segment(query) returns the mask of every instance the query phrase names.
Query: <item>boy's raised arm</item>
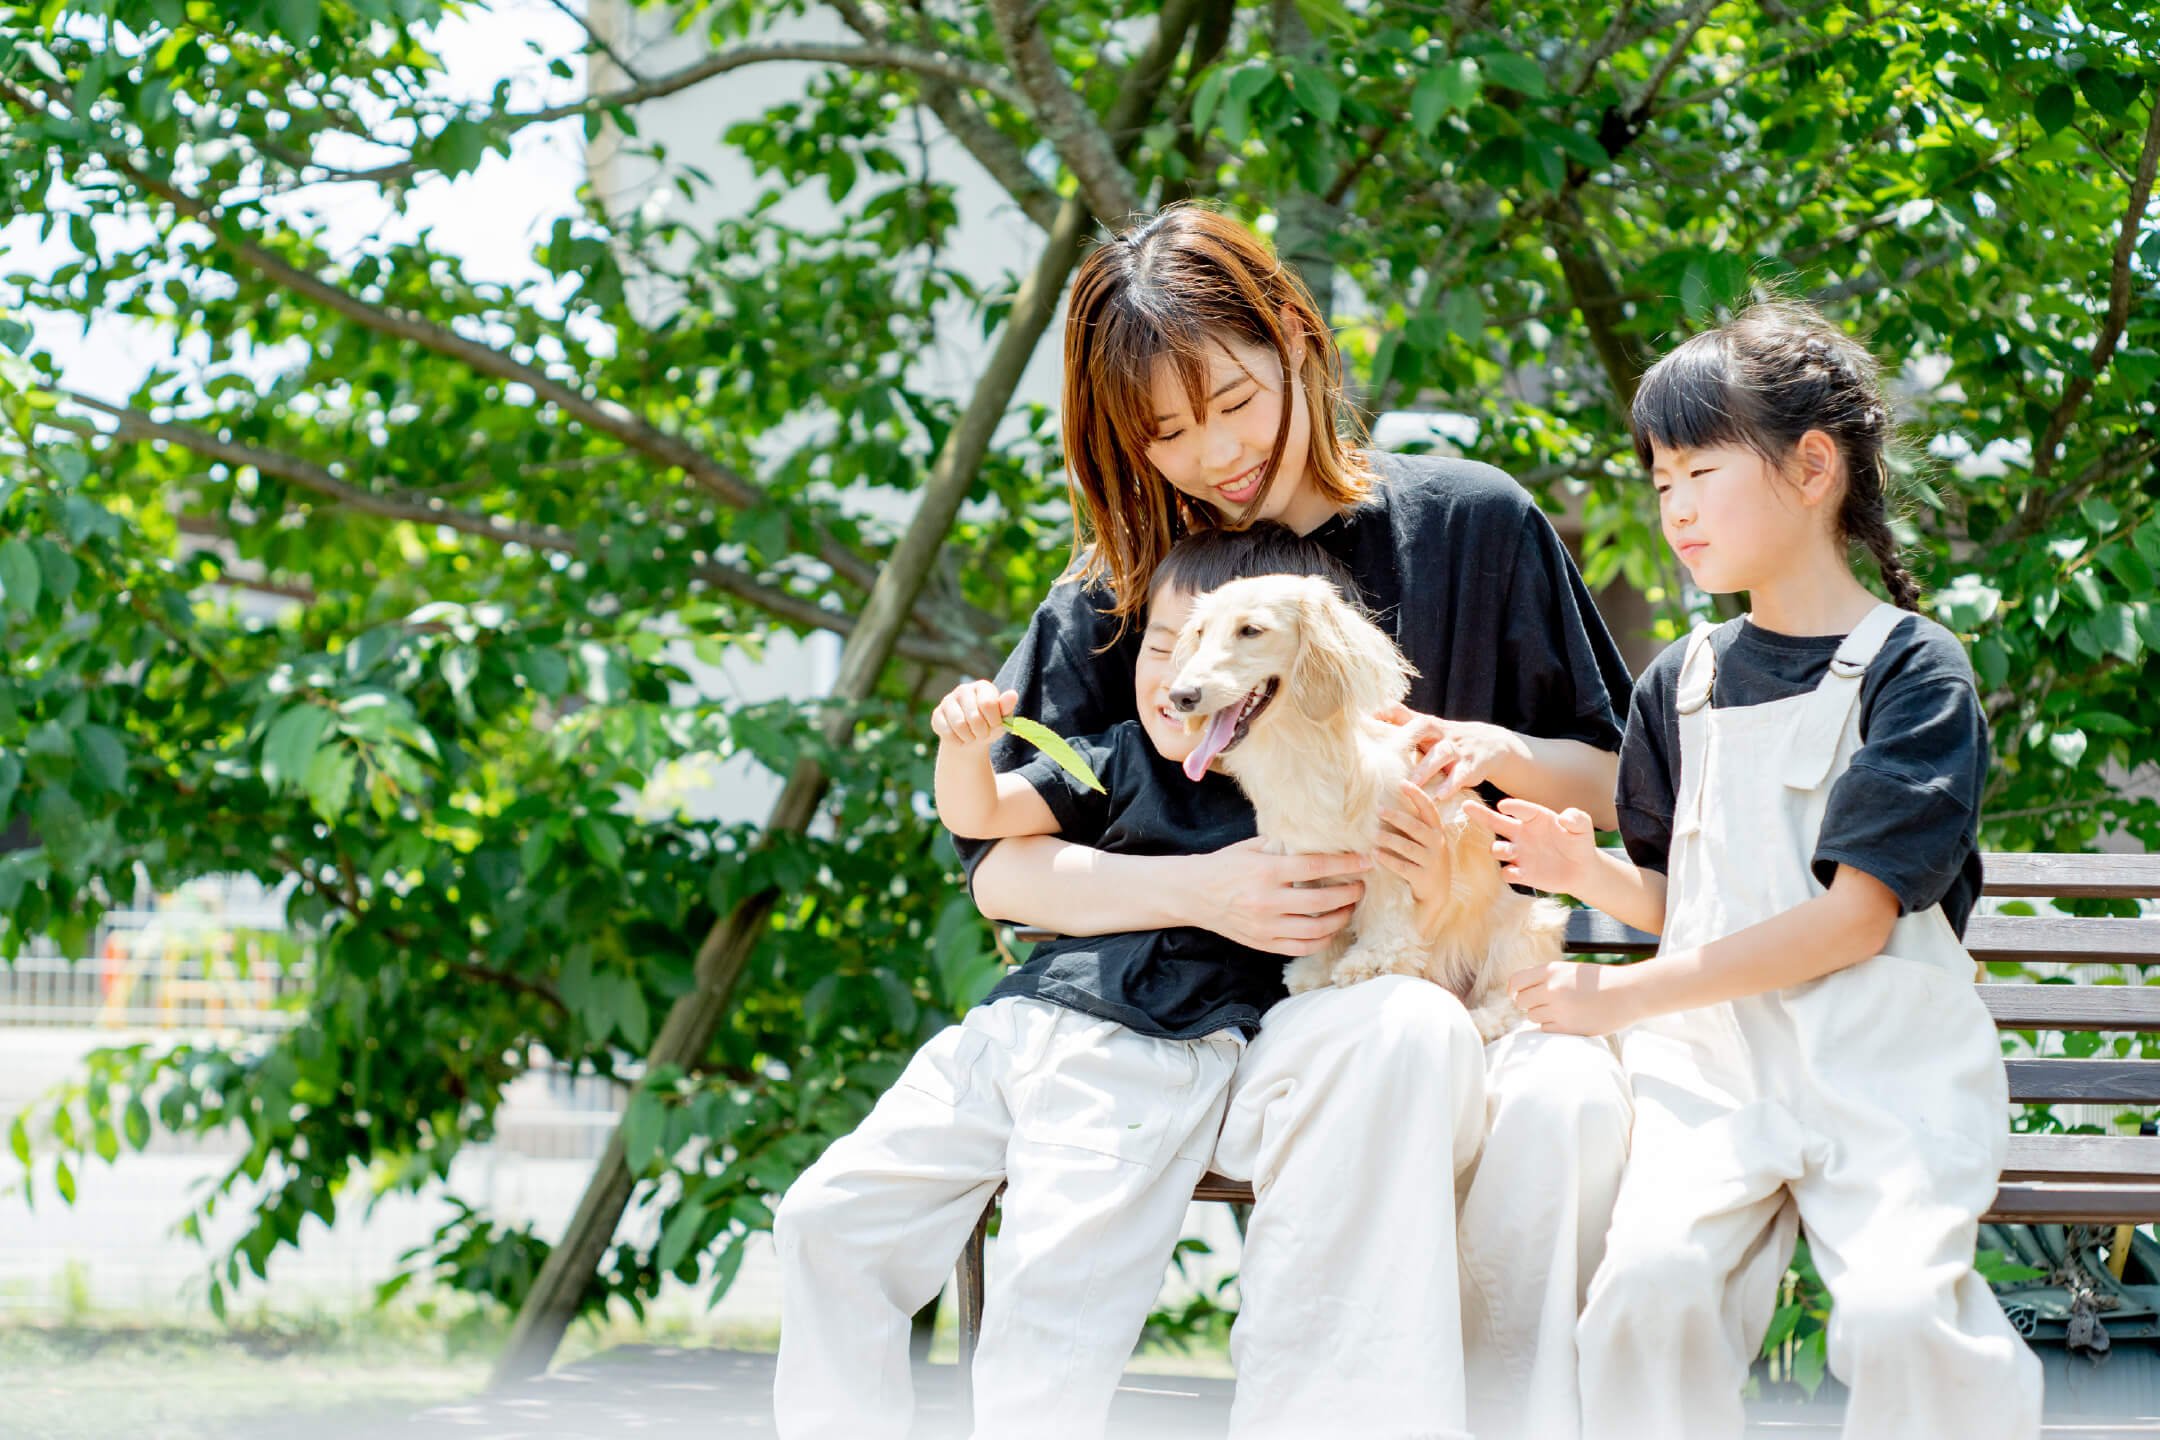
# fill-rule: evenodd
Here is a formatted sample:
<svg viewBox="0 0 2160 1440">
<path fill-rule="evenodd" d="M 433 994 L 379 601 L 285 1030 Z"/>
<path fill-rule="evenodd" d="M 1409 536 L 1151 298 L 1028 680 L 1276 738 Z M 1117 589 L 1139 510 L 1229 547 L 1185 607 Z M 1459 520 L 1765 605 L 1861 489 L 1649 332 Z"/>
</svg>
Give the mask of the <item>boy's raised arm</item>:
<svg viewBox="0 0 2160 1440">
<path fill-rule="evenodd" d="M 953 834 L 972 839 L 995 839 L 1054 834 L 1061 828 L 1049 806 L 1026 780 L 1013 773 L 997 773 L 990 758 L 991 743 L 1002 731 L 1002 721 L 1017 705 L 1017 695 L 986 681 L 966 681 L 947 694 L 932 713 L 932 728 L 940 740 L 935 767 L 934 796 L 939 818 Z"/>
</svg>

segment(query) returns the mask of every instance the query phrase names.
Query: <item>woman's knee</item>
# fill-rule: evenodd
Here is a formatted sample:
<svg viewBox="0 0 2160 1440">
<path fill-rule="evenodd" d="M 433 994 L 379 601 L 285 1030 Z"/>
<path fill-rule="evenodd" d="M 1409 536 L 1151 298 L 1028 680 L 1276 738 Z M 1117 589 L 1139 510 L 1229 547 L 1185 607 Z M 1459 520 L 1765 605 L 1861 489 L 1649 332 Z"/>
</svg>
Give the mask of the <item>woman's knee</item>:
<svg viewBox="0 0 2160 1440">
<path fill-rule="evenodd" d="M 1723 1307 L 1723 1276 L 1705 1248 L 1677 1239 L 1664 1244 L 1630 1247 L 1622 1253 L 1608 1253 L 1593 1281 L 1581 1325 L 1585 1341 L 1623 1333 L 1640 1344 L 1655 1336 L 1679 1336 L 1703 1324 L 1718 1325 Z"/>
<path fill-rule="evenodd" d="M 1582 1164 L 1617 1170 L 1625 1158 L 1634 1109 L 1625 1074 L 1605 1042 L 1581 1037 L 1527 1033 L 1508 1037 L 1503 1043 L 1524 1046 L 1521 1053 L 1509 1056 L 1490 1077 L 1495 1099 L 1494 1133 L 1506 1129 L 1519 1132 L 1519 1140 L 1545 1139 L 1579 1159 Z"/>
<path fill-rule="evenodd" d="M 1827 1337 L 1832 1358 L 1847 1375 L 1852 1361 L 1886 1362 L 1901 1369 L 1910 1361 L 1923 1364 L 1912 1352 L 1931 1343 L 1945 1328 L 1945 1321 L 1955 1310 L 1954 1298 L 1923 1273 L 1878 1271 L 1865 1276 L 1850 1276 L 1833 1299 Z"/>
</svg>

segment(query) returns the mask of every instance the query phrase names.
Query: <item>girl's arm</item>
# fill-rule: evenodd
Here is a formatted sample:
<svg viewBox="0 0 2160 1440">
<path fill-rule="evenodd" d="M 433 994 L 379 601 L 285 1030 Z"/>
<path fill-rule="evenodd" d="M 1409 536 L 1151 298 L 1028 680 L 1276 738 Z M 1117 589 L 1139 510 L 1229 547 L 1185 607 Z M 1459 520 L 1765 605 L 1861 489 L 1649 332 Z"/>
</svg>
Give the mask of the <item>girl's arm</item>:
<svg viewBox="0 0 2160 1440">
<path fill-rule="evenodd" d="M 1596 846 L 1591 818 L 1579 808 L 1556 812 L 1528 800 L 1504 799 L 1495 810 L 1474 798 L 1466 802 L 1465 813 L 1497 836 L 1492 849 L 1509 881 L 1548 891 L 1571 895 L 1635 928 L 1655 934 L 1663 932 L 1667 887 L 1665 875 L 1633 865 L 1622 855 Z"/>
<path fill-rule="evenodd" d="M 1601 966 L 1565 963 L 1522 971 L 1511 985 L 1518 1004 L 1547 1031 L 1592 1035 L 1608 1033 L 1647 1018 L 1781 989 L 1826 975 L 1880 954 L 1899 916 L 1900 904 L 1894 892 L 1866 872 L 1840 864 L 1828 892 L 1733 934 L 1706 944 L 1668 952 L 1633 965 Z"/>
<path fill-rule="evenodd" d="M 971 681 L 954 688 L 933 712 L 932 727 L 940 739 L 935 765 L 934 794 L 939 819 L 956 835 L 979 840 L 1054 834 L 1059 828 L 1057 818 L 1032 785 L 1016 773 L 996 773 L 990 757 L 990 742 L 1002 733 L 1002 720 L 1017 703 L 1017 695 L 984 681 Z"/>
<path fill-rule="evenodd" d="M 1420 758 L 1412 770 L 1412 782 L 1424 786 L 1437 776 L 1445 777 L 1434 793 L 1439 798 L 1486 783 L 1555 811 L 1578 809 L 1587 813 L 1598 829 L 1614 829 L 1618 822 L 1614 801 L 1618 755 L 1578 740 L 1527 736 L 1490 723 L 1445 720 L 1398 705 L 1381 714 L 1382 719 L 1411 728 Z"/>
<path fill-rule="evenodd" d="M 1086 935 L 1187 926 L 1208 930 L 1251 948 L 1292 957 L 1312 953 L 1346 925 L 1364 887 L 1356 876 L 1370 866 L 1364 857 L 1349 855 L 1274 855 L 1263 853 L 1257 839 L 1205 854 L 1181 856 L 1114 855 L 1042 835 L 1003 841 L 977 864 L 972 895 L 986 917 L 1043 926 L 1065 934 Z"/>
</svg>

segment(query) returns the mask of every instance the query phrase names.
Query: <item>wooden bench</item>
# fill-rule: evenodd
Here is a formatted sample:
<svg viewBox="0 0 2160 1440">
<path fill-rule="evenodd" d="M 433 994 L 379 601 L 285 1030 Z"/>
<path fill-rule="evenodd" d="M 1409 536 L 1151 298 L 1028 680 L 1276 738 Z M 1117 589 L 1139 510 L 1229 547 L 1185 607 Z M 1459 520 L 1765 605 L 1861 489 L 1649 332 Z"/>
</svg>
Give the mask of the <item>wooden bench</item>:
<svg viewBox="0 0 2160 1440">
<path fill-rule="evenodd" d="M 2160 1222 L 2160 1136 L 2013 1134 L 1995 1205 L 1984 1220 L 1995 1223 L 2132 1224 Z M 1964 942 L 1977 962 L 2160 965 L 2160 919 L 1985 915 L 1972 918 Z M 2160 984 L 2145 987 L 2134 974 L 2126 985 L 1984 983 L 1980 993 L 2000 1031 L 2160 1033 Z M 1985 894 L 2000 897 L 2160 899 L 2160 855 L 1986 854 Z M 2160 1060 L 2031 1058 L 2006 1061 L 2012 1103 L 2107 1103 L 2160 1106 Z M 994 1194 L 965 1247 L 958 1270 L 958 1369 L 963 1398 L 971 1396 L 971 1371 L 982 1320 L 986 1231 L 998 1200 Z M 1589 909 L 1571 915 L 1566 952 L 1641 957 L 1655 952 L 1656 939 Z M 1194 1200 L 1252 1203 L 1251 1186 L 1210 1173 L 1197 1184 Z M 1023 928 L 1021 939 L 1049 939 L 1049 932 Z"/>
</svg>

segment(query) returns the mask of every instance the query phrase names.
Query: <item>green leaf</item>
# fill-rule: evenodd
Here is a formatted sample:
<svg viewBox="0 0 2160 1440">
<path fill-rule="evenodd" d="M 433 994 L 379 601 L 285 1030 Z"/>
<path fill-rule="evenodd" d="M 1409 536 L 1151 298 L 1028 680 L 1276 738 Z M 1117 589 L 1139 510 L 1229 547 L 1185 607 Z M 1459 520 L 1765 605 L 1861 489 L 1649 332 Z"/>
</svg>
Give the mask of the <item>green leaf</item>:
<svg viewBox="0 0 2160 1440">
<path fill-rule="evenodd" d="M 620 871 L 625 850 L 623 838 L 614 825 L 604 818 L 594 815 L 587 815 L 576 818 L 574 828 L 587 852 L 609 870 Z"/>
<path fill-rule="evenodd" d="M 1989 1285 L 2007 1285 L 2043 1279 L 2047 1272 L 2041 1269 L 2012 1262 L 2001 1250 L 1983 1249 L 1975 1254 L 1974 1269 Z"/>
<path fill-rule="evenodd" d="M 1418 79 L 1411 96 L 1411 116 L 1413 128 L 1422 136 L 1429 136 L 1442 115 L 1449 112 L 1463 113 L 1476 103 L 1482 88 L 1482 73 L 1475 58 L 1446 58 L 1427 69 Z"/>
<path fill-rule="evenodd" d="M 1204 77 L 1195 93 L 1193 107 L 1193 123 L 1196 133 L 1205 133 L 1222 97 L 1230 72 L 1226 67 L 1216 66 Z"/>
<path fill-rule="evenodd" d="M 56 1187 L 65 1202 L 71 1206 L 75 1203 L 77 1194 L 75 1177 L 67 1162 L 63 1159 L 56 1161 L 54 1178 Z"/>
<path fill-rule="evenodd" d="M 18 1163 L 27 1168 L 31 1161 L 31 1151 L 25 1113 L 18 1113 L 14 1118 L 10 1128 L 10 1148 Z"/>
<path fill-rule="evenodd" d="M 641 1088 L 632 1098 L 623 1118 L 624 1162 L 631 1175 L 638 1176 L 648 1171 L 658 1157 L 658 1147 L 666 1123 L 662 1099 L 652 1091 Z"/>
<path fill-rule="evenodd" d="M 2067 84 L 2055 83 L 2044 88 L 2034 100 L 2034 116 L 2043 129 L 2051 135 L 2062 130 L 2071 123 L 2075 115 L 2075 97 Z"/>
<path fill-rule="evenodd" d="M 333 716 L 327 709 L 310 703 L 303 703 L 282 714 L 272 725 L 263 743 L 262 772 L 265 782 L 275 790 L 284 790 L 303 783 Z"/>
<path fill-rule="evenodd" d="M 745 1251 L 743 1236 L 738 1235 L 729 1242 L 716 1258 L 713 1266 L 712 1293 L 707 1308 L 716 1307 L 725 1296 L 741 1266 Z"/>
<path fill-rule="evenodd" d="M 1296 0 L 1296 8 L 1311 32 L 1317 36 L 1330 28 L 1349 36 L 1356 36 L 1356 25 L 1343 0 Z"/>
<path fill-rule="evenodd" d="M 2111 72 L 2089 65 L 2077 72 L 2076 78 L 2079 89 L 2094 110 L 2111 119 L 2120 117 L 2126 106 L 2126 98 L 2122 86 Z"/>
<path fill-rule="evenodd" d="M 1303 64 L 1291 64 L 1286 75 L 1286 82 L 1293 98 L 1299 106 L 1326 126 L 1332 126 L 1339 117 L 1342 99 L 1340 90 L 1331 77 L 1316 67 Z"/>
<path fill-rule="evenodd" d="M 2066 767 L 2075 767 L 2086 752 L 2089 740 L 2081 729 L 2057 730 L 2048 739 L 2048 749 L 2057 761 Z"/>
<path fill-rule="evenodd" d="M 44 592 L 52 597 L 56 603 L 64 601 L 72 596 L 79 581 L 80 568 L 75 560 L 64 550 L 48 541 L 39 540 L 34 547 L 42 578 Z"/>
<path fill-rule="evenodd" d="M 318 749 L 309 761 L 301 783 L 312 810 L 327 823 L 335 823 L 348 805 L 359 758 L 348 745 L 341 742 Z"/>
<path fill-rule="evenodd" d="M 303 48 L 313 43 L 319 30 L 321 15 L 321 0 L 273 0 L 277 29 L 295 45 Z"/>
<path fill-rule="evenodd" d="M 41 571 L 35 556 L 29 545 L 18 538 L 0 542 L 0 592 L 9 608 L 26 617 L 35 610 L 41 587 Z"/>
<path fill-rule="evenodd" d="M 4 829 L 9 815 L 9 807 L 23 775 L 22 762 L 13 754 L 0 751 L 0 829 Z"/>
<path fill-rule="evenodd" d="M 1012 716 L 1005 719 L 1004 726 L 1010 733 L 1040 749 L 1082 785 L 1099 793 L 1108 793 L 1092 770 L 1068 742 L 1040 723 L 1024 717 Z"/>
<path fill-rule="evenodd" d="M 675 1270 L 688 1255 L 691 1246 L 710 1213 L 700 1187 L 685 1195 L 679 1202 L 662 1234 L 655 1258 L 655 1267 L 664 1273 Z"/>
<path fill-rule="evenodd" d="M 130 1098 L 124 1112 L 124 1129 L 129 1144 L 139 1151 L 150 1142 L 151 1124 L 147 1108 L 139 1096 Z"/>
<path fill-rule="evenodd" d="M 1530 99 L 1544 98 L 1550 93 L 1544 73 L 1535 61 L 1525 55 L 1502 51 L 1486 55 L 1481 62 L 1484 75 L 1489 83 L 1514 91 Z"/>
<path fill-rule="evenodd" d="M 78 757 L 84 769 L 99 787 L 109 793 L 122 794 L 126 791 L 129 763 L 127 749 L 120 736 L 110 728 L 102 725 L 89 725 L 75 733 L 75 744 Z"/>
</svg>

